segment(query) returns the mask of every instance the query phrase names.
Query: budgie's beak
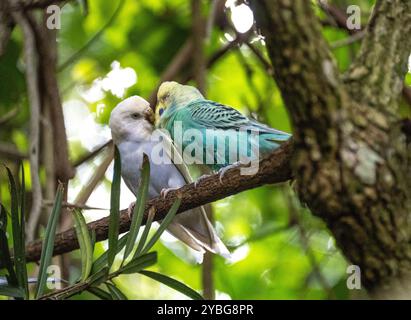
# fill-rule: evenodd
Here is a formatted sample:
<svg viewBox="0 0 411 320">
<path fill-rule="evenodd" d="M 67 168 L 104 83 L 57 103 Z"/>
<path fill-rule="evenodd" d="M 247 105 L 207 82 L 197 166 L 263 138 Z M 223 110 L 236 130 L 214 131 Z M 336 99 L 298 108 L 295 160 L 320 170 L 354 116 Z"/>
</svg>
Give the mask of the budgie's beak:
<svg viewBox="0 0 411 320">
<path fill-rule="evenodd" d="M 147 108 L 143 113 L 143 115 L 146 121 L 147 120 L 150 124 L 154 125 L 155 123 L 155 115 L 152 109 L 151 108 Z"/>
</svg>

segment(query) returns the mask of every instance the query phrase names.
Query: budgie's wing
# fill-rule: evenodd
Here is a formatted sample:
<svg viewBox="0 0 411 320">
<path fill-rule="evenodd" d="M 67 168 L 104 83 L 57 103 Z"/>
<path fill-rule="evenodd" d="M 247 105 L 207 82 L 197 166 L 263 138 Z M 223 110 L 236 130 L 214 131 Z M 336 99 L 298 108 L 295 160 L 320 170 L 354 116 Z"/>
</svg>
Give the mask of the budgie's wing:
<svg viewBox="0 0 411 320">
<path fill-rule="evenodd" d="M 235 109 L 226 105 L 225 105 L 208 100 L 199 100 L 201 101 L 196 101 L 189 104 L 186 109 L 189 110 L 189 117 L 195 124 L 209 128 L 226 130 L 233 129 L 237 130 L 241 128 L 245 130 L 257 130 L 261 134 L 270 134 L 269 140 L 277 141 L 281 142 L 287 140 L 290 136 L 289 134 L 269 127 L 253 119 L 248 118 Z"/>
<path fill-rule="evenodd" d="M 172 140 L 170 136 L 160 129 L 159 131 L 162 137 L 162 141 L 163 145 L 168 157 L 173 161 L 173 163 L 179 171 L 184 178 L 187 184 L 188 183 L 192 183 L 193 181 L 187 166 L 183 161 L 181 154 L 179 153 Z"/>
<path fill-rule="evenodd" d="M 226 258 L 230 257 L 230 253 L 218 236 L 214 228 L 208 218 L 205 210 L 203 206 L 201 206 L 187 211 L 176 216 L 168 228 L 169 232 L 192 248 L 197 251 L 204 252 L 204 249 L 214 253 L 219 254 Z M 179 153 L 170 137 L 168 135 L 161 131 L 164 147 L 168 156 L 173 162 L 176 167 L 187 183 L 194 182 L 189 172 L 188 168 L 183 161 L 181 154 Z"/>
<path fill-rule="evenodd" d="M 221 129 L 225 130 L 232 129 L 237 129 L 243 126 L 247 126 L 249 123 L 249 119 L 243 115 L 238 111 L 231 107 L 208 100 L 201 100 L 190 103 L 184 110 L 188 110 L 191 120 L 198 124 L 207 128 Z"/>
</svg>

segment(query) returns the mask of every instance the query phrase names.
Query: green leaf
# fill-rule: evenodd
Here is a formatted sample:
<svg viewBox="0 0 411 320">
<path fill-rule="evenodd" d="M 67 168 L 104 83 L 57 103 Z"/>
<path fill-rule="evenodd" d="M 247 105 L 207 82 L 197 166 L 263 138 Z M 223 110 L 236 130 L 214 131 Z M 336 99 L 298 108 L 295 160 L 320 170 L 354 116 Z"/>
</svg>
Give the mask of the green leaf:
<svg viewBox="0 0 411 320">
<path fill-rule="evenodd" d="M 155 264 L 157 261 L 157 253 L 155 252 L 150 252 L 150 253 L 133 258 L 129 263 L 121 268 L 118 272 L 122 274 L 130 274 L 138 272 L 142 270 L 143 269 Z"/>
<path fill-rule="evenodd" d="M 45 237 L 43 243 L 40 261 L 39 273 L 38 280 L 35 297 L 37 299 L 43 294 L 47 280 L 47 269 L 51 261 L 52 256 L 54 247 L 54 242 L 56 229 L 59 219 L 61 211 L 62 200 L 63 192 L 63 188 L 62 184 L 59 184 L 56 195 L 53 208 L 46 228 Z"/>
<path fill-rule="evenodd" d="M 137 248 L 135 252 L 134 257 L 136 257 L 140 255 L 145 243 L 149 233 L 155 214 L 155 208 L 153 207 L 152 206 L 149 210 L 148 216 L 147 219 L 146 224 L 141 237 L 139 240 L 139 242 Z"/>
<path fill-rule="evenodd" d="M 94 229 L 93 228 L 90 232 L 91 246 L 94 253 L 94 250 L 96 242 L 96 233 Z"/>
<path fill-rule="evenodd" d="M 140 271 L 139 273 L 151 278 L 172 288 L 177 291 L 178 291 L 195 300 L 203 300 L 204 298 L 197 292 L 186 285 L 174 279 L 156 272 L 148 271 L 144 270 L 146 271 Z"/>
<path fill-rule="evenodd" d="M 7 296 L 17 298 L 23 298 L 25 295 L 24 290 L 20 288 L 16 287 L 6 286 L 0 286 L 0 296 Z"/>
<path fill-rule="evenodd" d="M 9 275 L 9 284 L 14 287 L 18 286 L 18 282 L 17 277 L 15 271 L 13 267 L 13 262 L 12 262 L 8 245 L 8 242 L 6 234 L 7 230 L 7 212 L 3 205 L 0 202 L 0 265 L 4 266 L 7 270 Z"/>
<path fill-rule="evenodd" d="M 22 230 L 22 224 L 20 220 L 19 207 L 20 207 L 17 189 L 15 181 L 10 169 L 6 167 L 7 173 L 8 173 L 10 194 L 11 196 L 11 210 L 12 230 L 13 238 L 14 260 L 18 285 L 21 288 L 28 294 L 27 273 L 25 259 L 25 255 L 24 230 Z"/>
<path fill-rule="evenodd" d="M 96 273 L 97 272 L 103 268 L 107 266 L 108 256 L 108 251 L 106 251 L 98 257 L 94 262 L 92 268 L 92 274 Z M 118 248 L 117 252 L 121 251 L 124 247 L 126 243 L 128 236 L 128 234 L 126 234 L 122 236 L 118 242 Z"/>
<path fill-rule="evenodd" d="M 28 284 L 27 271 L 25 251 L 25 203 L 26 199 L 25 180 L 25 173 L 23 163 L 21 163 L 21 178 L 20 201 L 20 219 L 21 241 L 23 254 L 22 259 L 22 267 L 24 268 L 23 275 L 23 281 L 24 285 L 25 297 L 27 299 L 29 299 L 29 291 Z"/>
<path fill-rule="evenodd" d="M 76 233 L 80 248 L 82 269 L 80 281 L 85 281 L 90 274 L 93 262 L 93 247 L 92 242 L 88 228 L 85 220 L 80 210 L 74 210 L 75 227 Z"/>
<path fill-rule="evenodd" d="M 144 214 L 146 201 L 148 193 L 149 182 L 150 176 L 150 168 L 148 156 L 145 153 L 143 156 L 143 164 L 141 170 L 141 181 L 137 196 L 131 223 L 128 240 L 126 246 L 123 258 L 124 261 L 128 257 L 134 247 L 143 218 Z"/>
<path fill-rule="evenodd" d="M 107 288 L 108 288 L 113 299 L 114 300 L 128 300 L 128 299 L 124 293 L 114 285 L 110 283 L 106 283 Z"/>
<path fill-rule="evenodd" d="M 109 245 L 108 254 L 108 265 L 110 268 L 114 261 L 117 252 L 119 229 L 120 212 L 119 209 L 120 195 L 121 173 L 121 161 L 119 152 L 116 146 L 115 148 L 114 155 L 114 167 L 112 183 L 111 188 L 111 204 L 110 209 L 109 224 L 108 241 Z"/>
<path fill-rule="evenodd" d="M 144 253 L 148 252 L 160 237 L 163 232 L 164 232 L 171 222 L 175 216 L 179 207 L 180 207 L 181 203 L 181 198 L 179 196 L 173 204 L 166 216 L 161 223 L 159 227 L 155 233 L 144 248 L 142 252 L 143 253 Z"/>
<path fill-rule="evenodd" d="M 98 271 L 90 276 L 87 280 L 87 282 L 96 286 L 106 281 L 108 275 L 109 269 L 108 267 L 104 267 Z"/>
<path fill-rule="evenodd" d="M 88 291 L 102 300 L 112 300 L 112 296 L 107 292 L 104 290 L 97 287 L 90 287 L 86 290 Z"/>
</svg>

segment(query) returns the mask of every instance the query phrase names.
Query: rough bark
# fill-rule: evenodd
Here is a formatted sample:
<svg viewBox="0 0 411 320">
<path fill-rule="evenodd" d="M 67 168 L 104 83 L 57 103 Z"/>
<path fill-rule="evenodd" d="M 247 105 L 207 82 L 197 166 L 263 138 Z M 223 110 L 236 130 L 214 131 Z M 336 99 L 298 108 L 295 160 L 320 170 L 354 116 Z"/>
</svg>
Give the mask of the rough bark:
<svg viewBox="0 0 411 320">
<path fill-rule="evenodd" d="M 266 39 L 268 52 L 275 70 L 274 77 L 281 91 L 293 124 L 295 141 L 295 156 L 292 164 L 301 201 L 307 204 L 313 213 L 325 220 L 342 251 L 351 263 L 360 266 L 363 284 L 374 297 L 410 297 L 411 289 L 411 172 L 410 167 L 411 149 L 395 111 L 405 74 L 406 62 L 411 50 L 410 30 L 411 26 L 411 1 L 378 1 L 365 35 L 360 52 L 349 73 L 343 76 L 339 74 L 327 45 L 321 34 L 321 26 L 313 11 L 311 1 L 272 0 L 252 1 L 258 27 Z"/>
</svg>

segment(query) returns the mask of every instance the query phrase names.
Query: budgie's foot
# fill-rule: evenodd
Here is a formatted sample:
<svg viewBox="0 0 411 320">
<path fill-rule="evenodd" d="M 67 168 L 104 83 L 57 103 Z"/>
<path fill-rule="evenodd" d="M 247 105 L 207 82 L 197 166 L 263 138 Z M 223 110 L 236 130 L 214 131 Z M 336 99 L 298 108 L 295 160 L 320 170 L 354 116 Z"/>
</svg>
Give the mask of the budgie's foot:
<svg viewBox="0 0 411 320">
<path fill-rule="evenodd" d="M 211 175 L 208 174 L 206 174 L 201 176 L 195 181 L 194 182 L 194 188 L 197 188 L 198 183 L 202 180 L 203 180 Z"/>
<path fill-rule="evenodd" d="M 224 167 L 220 169 L 219 170 L 218 172 L 219 176 L 219 180 L 222 185 L 223 183 L 223 178 L 227 171 L 235 167 L 237 167 L 243 165 L 240 161 L 234 163 Z"/>
<path fill-rule="evenodd" d="M 130 203 L 130 204 L 127 211 L 128 216 L 131 221 L 133 213 L 133 212 L 136 202 L 134 202 Z"/>
<path fill-rule="evenodd" d="M 163 188 L 160 193 L 160 195 L 164 200 L 167 196 L 167 195 L 170 191 L 177 190 L 180 188 L 178 187 L 174 188 Z"/>
</svg>

